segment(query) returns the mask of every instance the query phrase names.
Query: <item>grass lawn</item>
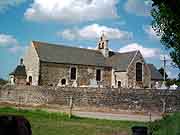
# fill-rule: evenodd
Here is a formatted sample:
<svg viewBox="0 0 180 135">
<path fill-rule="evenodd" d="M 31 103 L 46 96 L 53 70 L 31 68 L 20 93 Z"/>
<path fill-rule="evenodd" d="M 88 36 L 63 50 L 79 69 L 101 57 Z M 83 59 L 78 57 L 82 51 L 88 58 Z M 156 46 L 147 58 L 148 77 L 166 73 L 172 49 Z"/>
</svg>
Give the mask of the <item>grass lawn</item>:
<svg viewBox="0 0 180 135">
<path fill-rule="evenodd" d="M 135 122 L 121 121 L 101 120 L 85 118 L 73 117 L 70 119 L 67 114 L 61 113 L 50 113 L 40 110 L 19 110 L 11 108 L 0 108 L 0 115 L 9 114 L 23 115 L 25 117 L 30 121 L 32 127 L 33 135 L 131 135 L 131 127 L 135 125 L 146 125 L 146 123 Z"/>
</svg>

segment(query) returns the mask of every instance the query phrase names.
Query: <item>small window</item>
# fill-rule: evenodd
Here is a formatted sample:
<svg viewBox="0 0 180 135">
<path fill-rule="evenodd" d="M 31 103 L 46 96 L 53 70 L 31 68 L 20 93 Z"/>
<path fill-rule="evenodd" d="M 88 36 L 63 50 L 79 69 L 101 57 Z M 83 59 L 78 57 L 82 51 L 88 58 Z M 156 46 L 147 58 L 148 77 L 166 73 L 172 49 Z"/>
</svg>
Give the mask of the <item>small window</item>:
<svg viewBox="0 0 180 135">
<path fill-rule="evenodd" d="M 66 85 L 66 79 L 62 79 L 61 81 L 61 85 Z"/>
<path fill-rule="evenodd" d="M 102 49 L 104 49 L 104 41 L 102 44 Z"/>
<path fill-rule="evenodd" d="M 121 81 L 118 81 L 118 88 L 121 88 Z"/>
<path fill-rule="evenodd" d="M 104 49 L 102 47 L 102 43 L 99 43 L 99 49 Z"/>
<path fill-rule="evenodd" d="M 71 77 L 70 75 L 71 80 L 76 80 L 76 69 L 77 68 L 73 67 L 71 69 Z"/>
<path fill-rule="evenodd" d="M 101 71 L 102 70 L 98 69 L 96 71 L 96 81 L 101 81 Z"/>
</svg>

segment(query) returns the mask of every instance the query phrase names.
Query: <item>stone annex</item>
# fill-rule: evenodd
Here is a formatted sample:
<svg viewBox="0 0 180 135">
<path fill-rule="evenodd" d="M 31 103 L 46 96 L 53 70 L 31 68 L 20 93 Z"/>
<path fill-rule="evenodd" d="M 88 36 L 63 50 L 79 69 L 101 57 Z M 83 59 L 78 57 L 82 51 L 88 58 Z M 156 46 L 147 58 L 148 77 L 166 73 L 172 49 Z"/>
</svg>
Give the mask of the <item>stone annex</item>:
<svg viewBox="0 0 180 135">
<path fill-rule="evenodd" d="M 57 86 L 80 87 L 87 87 L 116 88 L 120 87 L 125 88 L 152 88 L 160 84 L 163 78 L 154 65 L 146 63 L 140 51 L 135 51 L 123 53 L 115 52 L 109 50 L 108 45 L 108 40 L 103 33 L 97 44 L 97 50 L 58 45 L 35 41 L 32 42 L 27 51 L 23 59 L 21 59 L 21 62 L 11 74 L 10 72 L 10 80 L 11 84 L 21 85 L 48 86 Z"/>
</svg>

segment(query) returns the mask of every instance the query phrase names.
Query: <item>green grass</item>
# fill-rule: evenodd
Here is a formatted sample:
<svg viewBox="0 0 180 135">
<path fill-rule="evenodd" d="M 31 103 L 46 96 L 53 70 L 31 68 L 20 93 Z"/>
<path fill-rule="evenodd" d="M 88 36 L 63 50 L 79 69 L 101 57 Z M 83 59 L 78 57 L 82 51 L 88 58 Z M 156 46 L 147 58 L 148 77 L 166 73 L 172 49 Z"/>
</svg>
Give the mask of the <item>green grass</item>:
<svg viewBox="0 0 180 135">
<path fill-rule="evenodd" d="M 144 123 L 137 122 L 121 121 L 101 120 L 96 119 L 82 118 L 77 117 L 73 116 L 70 120 L 67 115 L 63 113 L 49 113 L 45 111 L 39 110 L 19 110 L 11 108 L 0 108 L 0 115 L 9 114 L 22 115 L 27 118 L 30 122 L 32 127 L 33 135 L 119 135 L 121 134 L 126 135 L 130 135 L 131 133 L 131 127 L 135 125 L 147 125 Z"/>
<path fill-rule="evenodd" d="M 180 135 L 180 113 L 175 113 L 175 114 L 164 117 L 162 120 L 156 121 L 151 124 L 151 128 L 153 132 L 153 135 Z"/>
</svg>

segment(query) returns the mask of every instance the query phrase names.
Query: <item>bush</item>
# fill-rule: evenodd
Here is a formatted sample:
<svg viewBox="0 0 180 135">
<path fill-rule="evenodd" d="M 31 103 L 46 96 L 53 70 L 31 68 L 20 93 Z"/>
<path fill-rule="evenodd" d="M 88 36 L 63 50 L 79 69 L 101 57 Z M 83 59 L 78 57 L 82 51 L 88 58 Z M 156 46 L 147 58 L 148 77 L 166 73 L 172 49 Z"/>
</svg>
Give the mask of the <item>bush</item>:
<svg viewBox="0 0 180 135">
<path fill-rule="evenodd" d="M 169 115 L 163 116 L 163 119 L 156 121 L 153 122 L 149 124 L 149 129 L 152 131 L 153 135 L 177 135 L 179 133 L 180 129 L 180 113 L 176 113 L 172 115 Z"/>
</svg>

